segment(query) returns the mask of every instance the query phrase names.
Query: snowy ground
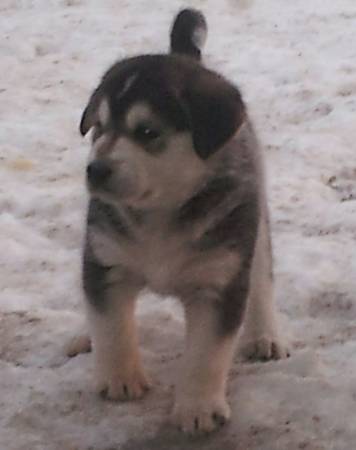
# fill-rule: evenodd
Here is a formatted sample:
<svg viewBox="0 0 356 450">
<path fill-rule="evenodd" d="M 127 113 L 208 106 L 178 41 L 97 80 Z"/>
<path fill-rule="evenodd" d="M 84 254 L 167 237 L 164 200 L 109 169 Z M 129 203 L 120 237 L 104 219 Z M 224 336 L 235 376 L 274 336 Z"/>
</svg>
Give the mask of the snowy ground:
<svg viewBox="0 0 356 450">
<path fill-rule="evenodd" d="M 228 1 L 200 0 L 183 3 L 177 0 L 0 0 L 0 46 L 1 68 L 0 95 L 0 233 L 1 237 L 0 358 L 0 450 L 154 450 L 203 449 L 212 450 L 353 450 L 356 446 L 356 143 L 356 0 L 232 0 Z M 211 26 L 205 63 L 222 71 L 240 86 L 266 149 L 276 265 L 276 292 L 284 331 L 292 341 L 292 358 L 279 362 L 249 364 L 236 360 L 231 375 L 229 397 L 233 412 L 232 423 L 219 433 L 205 440 L 188 441 L 164 425 L 172 402 L 172 379 L 182 347 L 183 324 L 178 306 L 167 299 L 145 298 L 139 309 L 144 356 L 157 386 L 142 402 L 127 404 L 106 403 L 95 396 L 91 386 L 91 356 L 85 354 L 72 359 L 65 358 L 62 347 L 82 323 L 79 262 L 86 196 L 82 179 L 89 145 L 79 137 L 77 127 L 82 108 L 104 69 L 118 57 L 143 52 L 164 51 L 168 44 L 168 28 L 175 12 L 185 4 L 203 9 Z"/>
</svg>

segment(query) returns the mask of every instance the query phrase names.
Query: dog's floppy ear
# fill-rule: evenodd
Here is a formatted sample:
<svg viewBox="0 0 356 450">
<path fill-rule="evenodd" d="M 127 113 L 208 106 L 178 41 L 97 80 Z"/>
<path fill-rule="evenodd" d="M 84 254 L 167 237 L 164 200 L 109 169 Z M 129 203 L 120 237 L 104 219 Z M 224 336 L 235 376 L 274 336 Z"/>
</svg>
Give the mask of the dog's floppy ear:
<svg viewBox="0 0 356 450">
<path fill-rule="evenodd" d="M 236 132 L 243 123 L 245 116 L 245 108 L 239 91 L 231 84 L 218 75 L 208 71 L 198 77 L 187 88 L 184 94 L 184 100 L 190 119 L 194 146 L 197 153 L 202 159 L 206 159 L 225 144 Z"/>
<path fill-rule="evenodd" d="M 100 101 L 102 97 L 98 89 L 97 88 L 91 96 L 87 105 L 83 112 L 80 123 L 79 129 L 82 136 L 85 136 L 91 128 L 95 125 L 98 120 L 98 110 L 100 105 Z"/>
</svg>

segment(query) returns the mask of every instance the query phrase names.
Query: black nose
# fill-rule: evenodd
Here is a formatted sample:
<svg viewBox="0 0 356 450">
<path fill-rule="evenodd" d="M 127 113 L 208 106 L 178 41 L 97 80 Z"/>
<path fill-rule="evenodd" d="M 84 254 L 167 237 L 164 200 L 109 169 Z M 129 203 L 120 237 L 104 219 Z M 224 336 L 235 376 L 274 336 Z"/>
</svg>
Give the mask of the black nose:
<svg viewBox="0 0 356 450">
<path fill-rule="evenodd" d="M 108 179 L 112 172 L 112 170 L 107 162 L 106 162 L 99 160 L 93 160 L 87 167 L 87 175 L 88 181 L 92 184 L 97 186 L 102 184 Z"/>
</svg>

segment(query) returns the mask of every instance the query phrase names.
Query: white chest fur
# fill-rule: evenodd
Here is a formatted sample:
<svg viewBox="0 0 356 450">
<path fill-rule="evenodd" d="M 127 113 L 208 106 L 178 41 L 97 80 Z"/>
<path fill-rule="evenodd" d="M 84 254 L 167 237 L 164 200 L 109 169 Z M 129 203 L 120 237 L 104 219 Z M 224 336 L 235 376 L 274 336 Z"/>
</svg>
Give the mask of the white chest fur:
<svg viewBox="0 0 356 450">
<path fill-rule="evenodd" d="M 137 239 L 129 240 L 115 238 L 97 229 L 89 231 L 89 238 L 96 256 L 102 264 L 112 266 L 123 266 L 143 279 L 149 288 L 158 293 L 165 294 L 174 294 L 178 291 L 191 288 L 203 286 L 207 288 L 216 290 L 225 285 L 228 279 L 239 271 L 239 255 L 235 252 L 220 248 L 202 252 L 194 251 L 185 235 L 181 233 L 167 233 L 154 229 L 148 229 L 141 233 Z"/>
</svg>

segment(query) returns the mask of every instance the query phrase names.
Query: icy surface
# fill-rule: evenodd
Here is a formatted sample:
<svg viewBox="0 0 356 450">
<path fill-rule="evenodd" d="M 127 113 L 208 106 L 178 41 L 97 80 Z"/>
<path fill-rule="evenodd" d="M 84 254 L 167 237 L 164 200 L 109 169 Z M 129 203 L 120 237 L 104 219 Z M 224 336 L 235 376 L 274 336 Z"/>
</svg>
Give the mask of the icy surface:
<svg viewBox="0 0 356 450">
<path fill-rule="evenodd" d="M 201 448 L 215 450 L 351 450 L 356 448 L 356 126 L 356 7 L 355 0 L 228 0 L 199 0 L 188 2 L 160 0 L 0 0 L 0 46 L 1 68 L 0 93 L 0 234 L 1 238 L 0 357 L 0 450 L 124 450 Z M 77 128 L 83 106 L 103 71 L 117 58 L 142 52 L 165 51 L 168 45 L 168 31 L 174 13 L 185 4 L 203 9 L 210 27 L 206 51 L 206 64 L 223 72 L 240 86 L 264 146 L 268 170 L 275 257 L 276 292 L 283 332 L 291 339 L 292 358 L 278 362 L 249 364 L 235 359 L 228 393 L 233 412 L 231 425 L 208 439 L 189 441 L 165 426 L 172 401 L 172 380 L 182 348 L 183 324 L 179 307 L 169 300 L 149 296 L 141 301 L 139 313 L 144 359 L 155 380 L 155 389 L 141 402 L 118 404 L 101 401 L 93 392 L 91 382 L 92 362 L 89 354 L 67 359 L 62 351 L 65 343 L 81 326 L 80 256 L 86 198 L 83 177 L 89 142 L 80 138 Z"/>
</svg>

